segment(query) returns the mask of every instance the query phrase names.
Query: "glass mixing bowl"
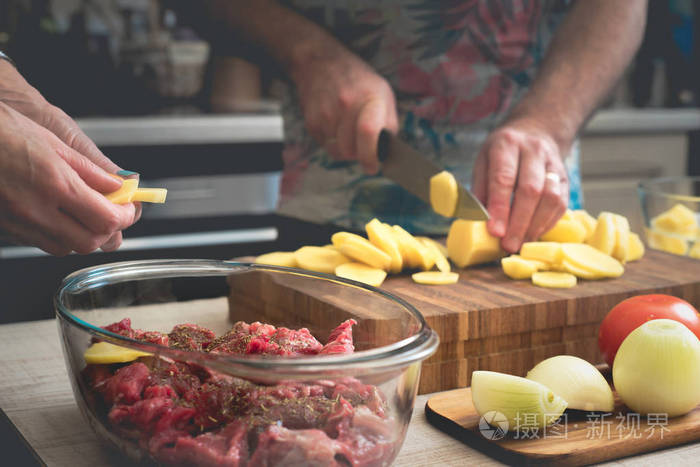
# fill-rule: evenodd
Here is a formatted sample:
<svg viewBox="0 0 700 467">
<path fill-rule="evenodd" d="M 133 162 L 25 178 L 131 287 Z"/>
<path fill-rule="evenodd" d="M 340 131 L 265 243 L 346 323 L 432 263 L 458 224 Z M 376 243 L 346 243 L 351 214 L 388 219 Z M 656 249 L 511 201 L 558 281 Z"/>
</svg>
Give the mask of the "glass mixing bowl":
<svg viewBox="0 0 700 467">
<path fill-rule="evenodd" d="M 401 447 L 411 415 L 419 379 L 421 361 L 434 353 L 440 339 L 414 307 L 397 297 L 370 286 L 324 274 L 279 267 L 206 260 L 155 260 L 109 264 L 78 271 L 65 278 L 54 300 L 66 363 L 77 404 L 96 433 L 134 460 L 148 460 L 163 464 L 204 465 L 390 465 Z M 317 338 L 316 351 L 329 340 L 346 346 L 343 332 L 330 336 L 333 329 L 347 320 L 357 321 L 352 328 L 355 351 L 350 353 L 286 356 L 254 354 L 231 354 L 208 351 L 227 341 L 253 352 L 254 329 L 275 329 L 265 326 L 236 324 L 237 331 L 226 334 L 236 322 L 260 322 L 277 326 L 268 343 L 299 345 L 309 334 L 283 335 L 280 326 L 294 330 L 306 328 Z M 175 326 L 188 323 L 200 326 L 184 326 L 164 340 Z M 212 341 L 211 331 L 222 338 Z"/>
<path fill-rule="evenodd" d="M 674 254 L 700 258 L 700 191 L 700 177 L 662 177 L 639 182 L 638 190 L 645 227 L 645 234 L 647 245 L 651 248 L 668 252 Z"/>
</svg>

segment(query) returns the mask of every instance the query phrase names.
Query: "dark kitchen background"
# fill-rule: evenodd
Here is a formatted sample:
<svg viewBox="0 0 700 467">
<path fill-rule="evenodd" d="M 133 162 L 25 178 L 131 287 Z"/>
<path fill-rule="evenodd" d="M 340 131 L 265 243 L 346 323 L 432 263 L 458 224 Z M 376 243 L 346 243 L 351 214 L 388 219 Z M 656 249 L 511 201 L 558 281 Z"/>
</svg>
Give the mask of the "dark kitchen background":
<svg viewBox="0 0 700 467">
<path fill-rule="evenodd" d="M 260 62 L 260 53 L 231 37 L 223 50 L 199 35 L 201 22 L 196 1 L 166 0 L 0 0 L 0 49 L 12 56 L 24 76 L 50 101 L 70 114 L 107 155 L 125 168 L 140 171 L 142 184 L 169 188 L 167 205 L 146 207 L 141 222 L 126 232 L 124 246 L 119 252 L 53 258 L 35 249 L 0 243 L 0 323 L 53 317 L 51 297 L 62 277 L 75 270 L 101 263 L 146 258 L 231 258 L 269 251 L 277 247 L 279 222 L 274 213 L 281 167 L 282 127 L 268 66 Z M 602 110 L 593 117 L 581 136 L 582 170 L 586 208 L 594 214 L 603 209 L 627 215 L 638 232 L 641 226 L 636 186 L 641 178 L 666 175 L 700 174 L 700 110 L 700 33 L 700 0 L 650 1 L 647 34 L 636 58 Z"/>
</svg>

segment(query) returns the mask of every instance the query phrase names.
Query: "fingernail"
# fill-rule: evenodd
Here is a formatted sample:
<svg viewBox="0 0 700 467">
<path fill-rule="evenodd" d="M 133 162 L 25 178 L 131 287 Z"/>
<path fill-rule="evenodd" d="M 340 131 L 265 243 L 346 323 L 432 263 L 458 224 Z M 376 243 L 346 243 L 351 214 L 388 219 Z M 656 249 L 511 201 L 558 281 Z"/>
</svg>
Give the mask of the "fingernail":
<svg viewBox="0 0 700 467">
<path fill-rule="evenodd" d="M 503 221 L 497 220 L 493 220 L 491 224 L 491 228 L 493 236 L 501 237 L 506 234 L 505 233 L 505 225 Z"/>
<path fill-rule="evenodd" d="M 516 252 L 518 251 L 520 247 L 522 242 L 521 238 L 517 237 L 513 237 L 506 239 L 504 242 L 504 247 L 507 251 L 512 252 Z"/>
<path fill-rule="evenodd" d="M 120 170 L 115 174 L 125 177 L 135 175 L 140 175 L 136 172 L 135 172 L 128 170 Z"/>
</svg>

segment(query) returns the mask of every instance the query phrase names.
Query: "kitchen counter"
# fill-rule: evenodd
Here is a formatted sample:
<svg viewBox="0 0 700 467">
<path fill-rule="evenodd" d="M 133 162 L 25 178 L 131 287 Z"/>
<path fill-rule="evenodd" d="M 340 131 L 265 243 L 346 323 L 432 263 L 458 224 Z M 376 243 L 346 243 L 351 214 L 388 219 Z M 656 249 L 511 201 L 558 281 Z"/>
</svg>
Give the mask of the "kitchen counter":
<svg viewBox="0 0 700 467">
<path fill-rule="evenodd" d="M 0 407 L 35 454 L 36 464 L 44 463 L 50 466 L 115 466 L 128 465 L 122 458 L 102 447 L 80 413 L 73 397 L 65 367 L 55 320 L 45 320 L 36 322 L 0 325 L 0 340 L 3 344 L 3 351 L 0 357 Z M 425 419 L 424 404 L 431 395 L 418 396 L 404 445 L 394 465 L 401 466 L 503 465 L 433 427 Z M 615 461 L 606 465 L 638 465 L 669 466 L 694 464 L 700 456 L 700 442 L 644 455 Z M 3 427 L 3 437 L 0 441 L 5 456 L 18 452 L 12 447 L 21 447 L 21 440 L 12 434 L 12 427 Z M 25 465 L 13 458 L 4 457 L 13 465 Z M 24 459 L 33 460 L 29 453 Z"/>
</svg>

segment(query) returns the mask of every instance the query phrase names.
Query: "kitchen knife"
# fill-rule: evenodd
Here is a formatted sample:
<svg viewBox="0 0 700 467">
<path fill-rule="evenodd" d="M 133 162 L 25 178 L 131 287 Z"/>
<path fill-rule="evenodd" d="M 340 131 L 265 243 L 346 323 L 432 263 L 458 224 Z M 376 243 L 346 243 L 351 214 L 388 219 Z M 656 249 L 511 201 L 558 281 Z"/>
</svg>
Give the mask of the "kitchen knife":
<svg viewBox="0 0 700 467">
<path fill-rule="evenodd" d="M 381 174 L 390 179 L 430 205 L 430 177 L 444 170 L 434 164 L 396 136 L 383 129 L 379 136 L 378 147 L 378 157 L 381 163 Z M 489 216 L 487 211 L 476 197 L 458 182 L 458 199 L 454 217 L 472 220 L 488 220 Z"/>
</svg>

